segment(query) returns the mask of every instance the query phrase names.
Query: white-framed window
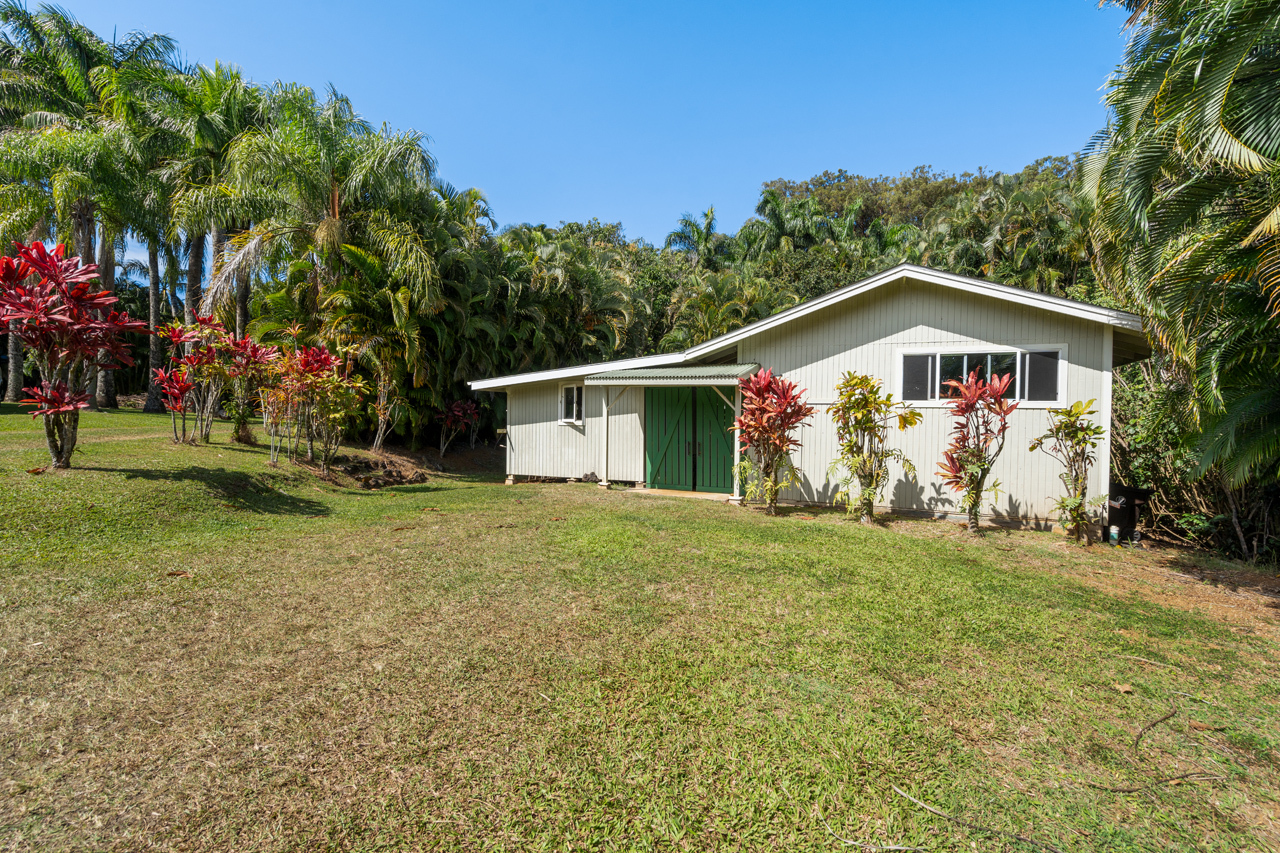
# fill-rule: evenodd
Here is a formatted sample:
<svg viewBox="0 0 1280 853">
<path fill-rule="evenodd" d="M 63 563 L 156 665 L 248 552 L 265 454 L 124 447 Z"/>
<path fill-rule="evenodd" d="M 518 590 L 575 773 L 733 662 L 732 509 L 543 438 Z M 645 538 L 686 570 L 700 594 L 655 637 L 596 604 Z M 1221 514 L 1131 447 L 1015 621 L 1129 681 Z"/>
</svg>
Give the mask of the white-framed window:
<svg viewBox="0 0 1280 853">
<path fill-rule="evenodd" d="M 560 387 L 560 412 L 559 423 L 581 425 L 583 421 L 584 403 L 584 389 L 583 385 L 565 384 Z"/>
<path fill-rule="evenodd" d="M 984 381 L 994 375 L 1013 374 L 1014 378 L 1005 396 L 1031 406 L 1060 406 L 1064 394 L 1066 363 L 1066 347 L 1062 345 L 1044 345 L 1021 348 L 947 348 L 902 351 L 900 355 L 898 390 L 903 401 L 914 404 L 943 404 L 951 391 L 945 383 L 950 380 L 964 382 L 975 369 Z"/>
</svg>

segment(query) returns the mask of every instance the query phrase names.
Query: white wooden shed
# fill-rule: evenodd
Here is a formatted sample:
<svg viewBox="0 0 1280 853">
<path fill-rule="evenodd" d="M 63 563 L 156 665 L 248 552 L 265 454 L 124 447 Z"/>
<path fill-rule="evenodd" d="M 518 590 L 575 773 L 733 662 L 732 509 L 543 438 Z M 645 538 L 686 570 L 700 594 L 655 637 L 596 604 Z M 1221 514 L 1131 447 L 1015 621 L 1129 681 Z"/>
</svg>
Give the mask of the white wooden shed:
<svg viewBox="0 0 1280 853">
<path fill-rule="evenodd" d="M 940 516 L 956 511 L 956 497 L 935 473 L 951 427 L 941 383 L 978 368 L 989 374 L 1014 372 L 1013 392 L 1020 403 L 993 475 L 1002 483 L 1000 500 L 985 507 L 984 515 L 1004 522 L 1053 526 L 1052 500 L 1063 492 L 1058 463 L 1043 453 L 1027 451 L 1031 440 L 1045 431 L 1049 408 L 1095 399 L 1099 423 L 1110 426 L 1113 368 L 1150 355 L 1139 318 L 1129 313 L 904 264 L 681 352 L 472 381 L 471 388 L 507 394 L 507 478 L 593 479 L 738 496 L 733 474 L 735 444 L 730 428 L 739 401 L 736 380 L 764 366 L 799 384 L 818 411 L 800 435 L 802 447 L 792 459 L 802 473 L 800 485 L 782 496 L 787 501 L 829 503 L 836 488 L 827 471 L 836 453 L 834 426 L 826 411 L 846 370 L 872 375 L 896 396 L 924 412 L 922 424 L 892 438 L 919 470 L 916 480 L 893 468 L 885 508 Z M 1093 472 L 1090 494 L 1104 494 L 1109 483 L 1109 433 Z"/>
</svg>

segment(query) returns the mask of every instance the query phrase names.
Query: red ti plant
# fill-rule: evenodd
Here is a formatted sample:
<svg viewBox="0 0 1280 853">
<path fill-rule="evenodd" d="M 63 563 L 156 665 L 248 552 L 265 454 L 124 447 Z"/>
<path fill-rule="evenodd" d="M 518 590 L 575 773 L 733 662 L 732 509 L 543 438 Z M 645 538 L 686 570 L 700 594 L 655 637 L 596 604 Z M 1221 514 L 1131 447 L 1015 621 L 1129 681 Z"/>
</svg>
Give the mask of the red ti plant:
<svg viewBox="0 0 1280 853">
<path fill-rule="evenodd" d="M 945 484 L 961 494 L 960 505 L 968 514 L 968 528 L 971 533 L 978 533 L 981 504 L 985 493 L 998 491 L 1000 482 L 994 481 L 988 487 L 987 479 L 1003 448 L 1010 416 L 1019 405 L 1004 398 L 1014 375 L 994 376 L 989 383 L 979 378 L 976 369 L 963 384 L 953 379 L 944 383 L 952 389 L 947 406 L 956 419 L 953 426 L 951 444 L 944 453 L 939 468 Z"/>
<path fill-rule="evenodd" d="M 148 325 L 111 308 L 118 300 L 108 291 L 96 291 L 90 286 L 97 278 L 97 265 L 83 265 L 79 258 L 64 259 L 65 247 L 60 244 L 51 252 L 39 241 L 26 245 L 17 242 L 18 258 L 0 258 L 0 325 L 16 321 L 16 333 L 28 349 L 40 374 L 40 385 L 24 389 L 29 396 L 23 402 L 36 407 L 32 416 L 43 416 L 52 468 L 69 468 L 77 439 L 79 410 L 88 405 L 87 383 L 96 369 L 132 365 L 133 361 L 122 335 L 127 332 L 148 333 Z"/>
<path fill-rule="evenodd" d="M 361 379 L 350 375 L 345 364 L 323 347 L 298 346 L 295 340 L 291 346 L 287 344 L 277 352 L 273 349 L 265 355 L 264 378 L 259 389 L 263 418 L 270 444 L 272 462 L 277 463 L 281 447 L 285 448 L 291 462 L 301 453 L 299 447 L 305 435 L 308 461 L 314 461 L 317 439 L 322 473 L 326 472 L 338 449 L 351 417 L 358 411 L 362 396 L 367 390 Z"/>
<path fill-rule="evenodd" d="M 259 386 L 267 379 L 269 363 L 278 356 L 278 348 L 260 345 L 248 338 L 237 338 L 210 317 L 196 315 L 193 325 L 185 326 L 176 321 L 158 332 L 170 341 L 172 367 L 167 376 L 181 375 L 187 383 L 186 395 L 180 407 L 167 403 L 170 411 L 184 414 L 191 410 L 196 418 L 195 437 L 209 442 L 213 420 L 220 406 L 225 406 L 233 422 L 233 440 L 243 443 L 253 443 L 248 424 L 254 413 L 254 400 Z M 231 392 L 229 399 L 225 399 L 228 386 Z M 184 427 L 182 440 L 187 441 Z"/>
<path fill-rule="evenodd" d="M 176 368 L 167 372 L 162 369 L 155 369 L 155 383 L 161 390 L 166 408 L 171 414 L 175 443 L 188 443 L 187 424 L 188 404 L 195 385 L 187 380 L 185 371 Z M 177 416 L 180 412 L 182 419 L 181 437 L 179 437 Z"/>
<path fill-rule="evenodd" d="M 783 489 L 798 482 L 798 472 L 790 458 L 791 451 L 799 447 L 801 442 L 791 434 L 814 413 L 815 409 L 804 402 L 805 390 L 798 390 L 796 384 L 776 376 L 769 369 L 741 379 L 742 412 L 735 422 L 744 456 L 738 474 L 746 484 L 746 497 L 764 501 L 768 515 L 776 514 L 777 497 Z"/>
<path fill-rule="evenodd" d="M 436 417 L 442 422 L 439 452 L 441 460 L 448 447 L 457 436 L 479 421 L 479 408 L 475 402 L 468 400 L 456 400 L 448 405 L 442 413 Z"/>
<path fill-rule="evenodd" d="M 238 339 L 228 333 L 225 338 L 223 352 L 226 373 L 230 386 L 231 393 L 226 405 L 233 424 L 233 440 L 245 444 L 253 444 L 254 440 L 248 424 L 254 415 L 254 402 L 260 387 L 269 380 L 271 363 L 279 357 L 279 347 L 260 345 L 246 336 Z"/>
</svg>

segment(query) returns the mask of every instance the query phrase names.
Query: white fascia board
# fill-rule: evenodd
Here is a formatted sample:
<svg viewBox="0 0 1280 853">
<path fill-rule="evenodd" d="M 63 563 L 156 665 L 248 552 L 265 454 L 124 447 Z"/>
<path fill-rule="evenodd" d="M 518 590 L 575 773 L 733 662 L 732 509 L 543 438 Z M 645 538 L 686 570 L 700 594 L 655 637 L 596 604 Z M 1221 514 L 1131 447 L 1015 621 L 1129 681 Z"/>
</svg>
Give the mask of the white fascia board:
<svg viewBox="0 0 1280 853">
<path fill-rule="evenodd" d="M 691 348 L 684 352 L 583 365 L 573 367 L 473 381 L 468 384 L 474 390 L 495 390 L 517 385 L 582 377 L 595 373 L 623 369 L 676 365 L 714 353 L 747 338 L 898 280 L 911 279 L 1063 314 L 1141 333 L 1141 318 L 1127 312 L 1104 308 L 996 283 L 952 274 L 910 264 L 903 264 L 863 280 L 846 286 Z"/>
<path fill-rule="evenodd" d="M 595 373 L 608 372 L 619 370 L 669 366 L 679 364 L 685 360 L 686 352 L 650 356 L 607 362 L 593 363 L 558 369 L 496 377 L 488 379 L 472 381 L 468 383 L 472 390 L 500 390 L 511 386 L 584 377 Z"/>
<path fill-rule="evenodd" d="M 689 349 L 685 356 L 696 358 L 791 321 L 898 280 L 911 279 L 1048 310 L 1052 312 L 1138 331 L 1142 330 L 1141 319 L 1133 314 L 1037 293 L 1014 287 L 942 272 L 909 264 L 904 264 L 844 287 Z"/>
</svg>

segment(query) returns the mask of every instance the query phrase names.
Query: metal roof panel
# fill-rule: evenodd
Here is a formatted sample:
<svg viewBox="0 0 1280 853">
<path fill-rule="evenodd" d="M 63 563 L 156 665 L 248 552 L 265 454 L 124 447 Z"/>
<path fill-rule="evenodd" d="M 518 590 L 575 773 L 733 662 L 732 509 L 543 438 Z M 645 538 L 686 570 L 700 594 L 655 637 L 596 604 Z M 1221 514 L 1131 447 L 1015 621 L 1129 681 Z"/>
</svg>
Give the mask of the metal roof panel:
<svg viewBox="0 0 1280 853">
<path fill-rule="evenodd" d="M 743 364 L 697 365 L 693 366 L 642 368 L 604 372 L 590 375 L 585 378 L 584 384 L 591 385 L 689 386 L 735 384 L 742 378 L 760 370 L 757 363 Z"/>
</svg>

